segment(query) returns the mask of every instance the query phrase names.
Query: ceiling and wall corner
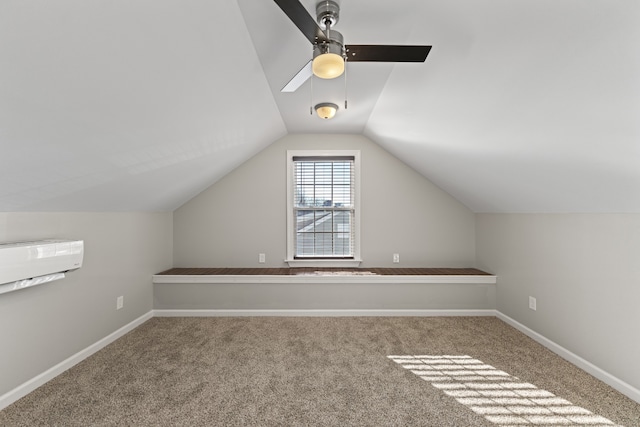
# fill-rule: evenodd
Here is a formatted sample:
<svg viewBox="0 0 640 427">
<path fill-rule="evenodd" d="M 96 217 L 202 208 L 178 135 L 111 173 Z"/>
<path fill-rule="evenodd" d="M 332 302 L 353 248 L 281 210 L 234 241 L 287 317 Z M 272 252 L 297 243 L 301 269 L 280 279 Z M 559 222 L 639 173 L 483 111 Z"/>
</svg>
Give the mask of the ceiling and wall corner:
<svg viewBox="0 0 640 427">
<path fill-rule="evenodd" d="M 75 0 L 33 1 L 6 0 L 0 6 L 0 211 L 172 211 L 287 133 L 363 134 L 476 212 L 640 212 L 640 49 L 640 2 L 633 0 L 546 0 L 504 1 L 342 0 L 338 26 L 347 43 L 398 44 L 426 44 L 434 46 L 424 64 L 347 63 L 347 110 L 343 109 L 345 93 L 343 78 L 325 82 L 315 78 L 312 98 L 309 80 L 292 94 L 279 91 L 311 57 L 311 45 L 273 1 L 225 0 L 80 2 Z M 333 102 L 342 107 L 331 121 L 322 121 L 308 110 L 318 102 Z M 313 16 L 315 0 L 301 0 Z"/>
</svg>

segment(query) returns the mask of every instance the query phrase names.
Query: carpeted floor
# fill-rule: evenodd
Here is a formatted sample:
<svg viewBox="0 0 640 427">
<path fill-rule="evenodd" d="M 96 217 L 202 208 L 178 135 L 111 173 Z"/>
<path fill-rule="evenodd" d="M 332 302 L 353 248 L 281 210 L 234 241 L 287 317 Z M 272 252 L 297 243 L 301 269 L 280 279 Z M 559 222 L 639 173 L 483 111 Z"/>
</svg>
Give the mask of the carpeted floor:
<svg viewBox="0 0 640 427">
<path fill-rule="evenodd" d="M 356 426 L 462 426 L 557 425 L 640 426 L 640 405 L 580 370 L 494 317 L 375 318 L 371 317 L 343 318 L 243 318 L 154 318 L 19 401 L 0 412 L 0 425 L 5 426 Z"/>
</svg>

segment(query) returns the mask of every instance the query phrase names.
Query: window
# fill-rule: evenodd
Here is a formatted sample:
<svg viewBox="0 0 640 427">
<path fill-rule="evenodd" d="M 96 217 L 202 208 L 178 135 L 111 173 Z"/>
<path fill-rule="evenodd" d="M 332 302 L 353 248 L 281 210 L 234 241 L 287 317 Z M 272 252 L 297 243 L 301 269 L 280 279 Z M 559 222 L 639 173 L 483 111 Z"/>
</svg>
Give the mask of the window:
<svg viewBox="0 0 640 427">
<path fill-rule="evenodd" d="M 287 261 L 290 265 L 323 266 L 359 266 L 359 182 L 359 151 L 330 151 L 326 152 L 304 151 L 288 151 L 288 205 L 287 209 L 288 227 L 288 257 Z"/>
<path fill-rule="evenodd" d="M 293 215 L 295 219 L 296 235 L 294 241 L 294 258 L 322 257 L 331 258 L 353 258 L 353 217 L 354 213 L 353 174 L 354 159 L 351 155 L 344 157 L 293 157 L 293 174 L 294 188 Z"/>
</svg>

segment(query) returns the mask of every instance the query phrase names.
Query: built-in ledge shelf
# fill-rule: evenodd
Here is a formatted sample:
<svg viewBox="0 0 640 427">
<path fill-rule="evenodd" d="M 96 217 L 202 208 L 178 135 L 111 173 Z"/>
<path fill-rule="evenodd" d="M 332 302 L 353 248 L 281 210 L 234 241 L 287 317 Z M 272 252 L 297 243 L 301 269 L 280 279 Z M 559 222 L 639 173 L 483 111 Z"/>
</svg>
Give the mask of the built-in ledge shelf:
<svg viewBox="0 0 640 427">
<path fill-rule="evenodd" d="M 174 268 L 153 276 L 153 284 L 207 283 L 317 283 L 425 283 L 444 284 L 448 283 L 459 284 L 495 284 L 497 276 L 472 268 L 348 268 L 344 269 L 322 268 Z"/>
</svg>

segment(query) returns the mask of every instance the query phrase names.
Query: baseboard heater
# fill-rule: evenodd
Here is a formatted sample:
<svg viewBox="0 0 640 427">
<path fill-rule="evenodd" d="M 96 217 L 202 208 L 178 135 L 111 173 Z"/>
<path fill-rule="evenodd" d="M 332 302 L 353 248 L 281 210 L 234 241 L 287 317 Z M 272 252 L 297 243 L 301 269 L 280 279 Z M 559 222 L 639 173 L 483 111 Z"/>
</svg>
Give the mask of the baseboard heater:
<svg viewBox="0 0 640 427">
<path fill-rule="evenodd" d="M 82 266 L 84 251 L 84 242 L 80 240 L 47 239 L 34 241 L 6 243 L 0 244 L 0 294 L 14 291 L 50 282 L 64 278 L 67 272 L 78 269 Z"/>
</svg>

